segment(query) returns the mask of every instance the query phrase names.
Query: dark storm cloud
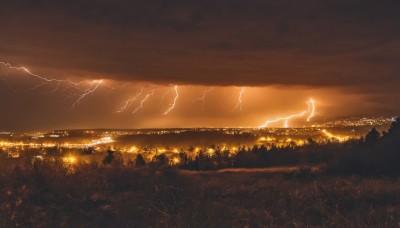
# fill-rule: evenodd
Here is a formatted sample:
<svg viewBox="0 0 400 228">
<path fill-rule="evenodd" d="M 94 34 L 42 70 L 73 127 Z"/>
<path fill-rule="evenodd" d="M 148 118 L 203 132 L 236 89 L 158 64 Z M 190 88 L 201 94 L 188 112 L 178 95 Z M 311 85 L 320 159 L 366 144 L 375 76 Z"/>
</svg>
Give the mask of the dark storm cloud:
<svg viewBox="0 0 400 228">
<path fill-rule="evenodd" d="M 364 92 L 382 92 L 395 93 L 400 85 L 400 67 L 397 62 L 400 56 L 400 1 L 355 1 L 325 1 L 311 0 L 305 1 L 217 0 L 190 1 L 178 0 L 128 1 L 31 1 L 10 1 L 3 3 L 0 12 L 0 23 L 2 30 L 0 38 L 0 58 L 4 61 L 31 66 L 42 72 L 63 73 L 88 77 L 102 77 L 127 81 L 142 81 L 165 84 L 239 85 L 339 86 Z"/>
</svg>

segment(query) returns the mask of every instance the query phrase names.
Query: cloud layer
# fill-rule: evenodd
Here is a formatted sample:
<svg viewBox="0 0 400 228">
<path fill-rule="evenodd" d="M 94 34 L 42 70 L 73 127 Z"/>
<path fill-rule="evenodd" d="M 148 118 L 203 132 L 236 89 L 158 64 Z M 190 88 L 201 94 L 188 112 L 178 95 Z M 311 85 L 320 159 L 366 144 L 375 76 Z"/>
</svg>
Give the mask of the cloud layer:
<svg viewBox="0 0 400 228">
<path fill-rule="evenodd" d="M 8 1 L 0 8 L 0 24 L 3 32 L 0 38 L 0 57 L 6 61 L 30 66 L 38 70 L 58 75 L 66 74 L 80 77 L 105 78 L 126 81 L 172 84 L 231 85 L 262 86 L 269 85 L 325 87 L 329 86 L 342 87 L 369 93 L 396 93 L 400 82 L 400 66 L 397 62 L 400 56 L 400 18 L 398 1 L 350 1 L 346 0 L 334 1 L 278 1 L 210 0 L 194 1 L 172 0 L 137 1 L 54 1 L 38 0 L 34 1 Z"/>
</svg>

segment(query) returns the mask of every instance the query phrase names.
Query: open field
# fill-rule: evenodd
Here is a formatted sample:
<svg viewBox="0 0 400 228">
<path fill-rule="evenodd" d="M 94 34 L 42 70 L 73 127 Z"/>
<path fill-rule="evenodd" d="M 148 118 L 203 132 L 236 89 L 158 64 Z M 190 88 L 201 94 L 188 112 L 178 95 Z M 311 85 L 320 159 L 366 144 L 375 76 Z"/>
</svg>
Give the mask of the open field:
<svg viewBox="0 0 400 228">
<path fill-rule="evenodd" d="M 179 173 L 191 175 L 192 174 L 211 174 L 209 175 L 220 173 L 273 173 L 287 173 L 300 172 L 304 170 L 302 169 L 307 169 L 307 171 L 314 173 L 318 172 L 321 166 L 315 165 L 310 167 L 294 166 L 282 166 L 278 167 L 258 168 L 228 168 L 212 171 L 195 171 L 183 170 L 179 170 Z"/>
<path fill-rule="evenodd" d="M 118 166 L 83 165 L 75 167 L 73 172 L 61 165 L 44 163 L 30 167 L 4 172 L 0 175 L 1 187 L 0 204 L 0 226 L 5 227 L 15 226 L 62 227 L 187 227 L 317 227 L 396 227 L 400 225 L 400 178 L 372 178 L 325 176 L 305 171 L 296 171 L 287 173 L 249 172 L 183 172 L 173 169 L 155 171 Z"/>
</svg>

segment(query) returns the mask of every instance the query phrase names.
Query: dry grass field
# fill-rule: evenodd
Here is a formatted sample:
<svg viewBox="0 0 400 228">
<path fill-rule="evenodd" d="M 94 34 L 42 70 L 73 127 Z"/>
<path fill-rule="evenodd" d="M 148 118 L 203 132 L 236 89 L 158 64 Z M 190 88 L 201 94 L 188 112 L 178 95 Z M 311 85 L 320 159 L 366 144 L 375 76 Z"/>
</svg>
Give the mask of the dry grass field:
<svg viewBox="0 0 400 228">
<path fill-rule="evenodd" d="M 304 170 L 283 173 L 263 172 L 183 172 L 175 169 L 153 170 L 114 165 L 82 165 L 71 168 L 56 162 L 44 162 L 22 168 L 3 170 L 0 175 L 0 227 L 191 227 L 398 227 L 400 223 L 400 179 L 396 178 L 345 176 L 329 176 Z"/>
</svg>

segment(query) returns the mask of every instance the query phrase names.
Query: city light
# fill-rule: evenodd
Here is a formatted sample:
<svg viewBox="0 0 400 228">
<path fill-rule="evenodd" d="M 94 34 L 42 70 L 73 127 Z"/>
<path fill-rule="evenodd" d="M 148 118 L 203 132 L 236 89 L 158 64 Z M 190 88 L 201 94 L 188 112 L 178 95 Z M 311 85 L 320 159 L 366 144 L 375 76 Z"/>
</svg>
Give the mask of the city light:
<svg viewBox="0 0 400 228">
<path fill-rule="evenodd" d="M 176 165 L 180 163 L 180 159 L 176 157 L 175 156 L 172 160 L 172 162 L 175 166 Z"/>
<path fill-rule="evenodd" d="M 131 146 L 129 150 L 126 152 L 131 153 L 136 153 L 138 150 L 139 149 L 135 146 Z"/>
<path fill-rule="evenodd" d="M 332 138 L 338 140 L 340 142 L 342 142 L 347 140 L 350 138 L 347 136 L 342 136 L 336 135 L 327 131 L 326 129 L 323 129 L 321 132 L 326 136 L 329 138 Z"/>
<path fill-rule="evenodd" d="M 77 158 L 75 156 L 71 155 L 68 156 L 63 158 L 64 163 L 70 164 L 71 165 L 76 163 L 77 162 Z"/>
</svg>

